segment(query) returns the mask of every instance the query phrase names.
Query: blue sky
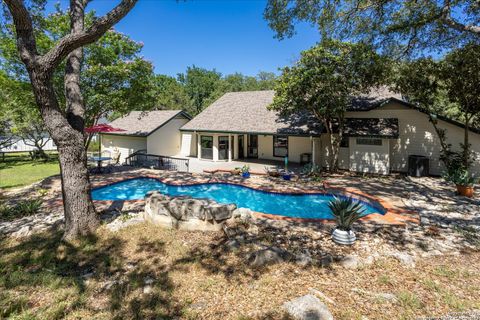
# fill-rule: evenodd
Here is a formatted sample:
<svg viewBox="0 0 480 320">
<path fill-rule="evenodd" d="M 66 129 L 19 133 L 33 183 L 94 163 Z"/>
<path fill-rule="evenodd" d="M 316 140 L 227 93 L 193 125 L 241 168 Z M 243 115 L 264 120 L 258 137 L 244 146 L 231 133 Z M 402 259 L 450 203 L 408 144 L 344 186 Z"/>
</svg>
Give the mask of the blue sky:
<svg viewBox="0 0 480 320">
<path fill-rule="evenodd" d="M 274 38 L 274 33 L 263 18 L 263 13 L 266 3 L 260 0 L 232 0 L 224 1 L 196 0 L 188 1 L 162 0 L 140 0 L 134 9 L 116 26 L 117 30 L 129 35 L 133 39 L 144 43 L 143 54 L 146 59 L 153 62 L 156 73 L 172 75 L 185 71 L 187 66 L 193 65 L 210 69 L 214 68 L 223 74 L 238 72 L 248 75 L 255 75 L 260 71 L 269 71 L 278 73 L 278 68 L 289 65 L 299 57 L 300 52 L 315 44 L 319 37 L 315 29 L 305 24 L 298 27 L 296 36 L 282 41 Z M 98 14 L 103 14 L 115 5 L 118 1 L 102 0 L 93 0 L 86 9 L 95 9 Z M 68 5 L 68 1 L 60 1 L 63 8 Z"/>
</svg>

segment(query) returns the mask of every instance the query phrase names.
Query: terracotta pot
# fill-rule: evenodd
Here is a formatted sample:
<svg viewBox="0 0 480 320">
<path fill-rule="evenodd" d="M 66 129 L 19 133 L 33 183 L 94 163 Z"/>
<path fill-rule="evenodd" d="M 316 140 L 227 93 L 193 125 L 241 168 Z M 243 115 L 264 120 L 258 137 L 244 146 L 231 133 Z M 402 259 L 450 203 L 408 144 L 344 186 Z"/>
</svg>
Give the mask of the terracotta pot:
<svg viewBox="0 0 480 320">
<path fill-rule="evenodd" d="M 468 186 L 456 185 L 457 189 L 457 191 L 460 195 L 465 196 L 470 198 L 473 197 L 474 191 L 474 187 L 472 186 Z"/>
<path fill-rule="evenodd" d="M 332 234 L 332 239 L 335 243 L 343 245 L 353 245 L 353 244 L 356 240 L 356 236 L 353 230 L 346 231 L 335 228 Z"/>
</svg>

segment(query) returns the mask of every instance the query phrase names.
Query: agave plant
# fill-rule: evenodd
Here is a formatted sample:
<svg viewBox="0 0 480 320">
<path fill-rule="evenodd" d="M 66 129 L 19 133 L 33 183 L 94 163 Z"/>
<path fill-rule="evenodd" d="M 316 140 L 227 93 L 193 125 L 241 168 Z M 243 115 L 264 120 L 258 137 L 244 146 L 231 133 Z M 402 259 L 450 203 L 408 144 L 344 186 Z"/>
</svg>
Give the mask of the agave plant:
<svg viewBox="0 0 480 320">
<path fill-rule="evenodd" d="M 339 198 L 335 197 L 334 200 L 330 201 L 328 205 L 336 221 L 338 229 L 346 231 L 350 231 L 353 224 L 362 217 L 364 213 L 364 209 L 361 203 L 351 198 Z"/>
</svg>

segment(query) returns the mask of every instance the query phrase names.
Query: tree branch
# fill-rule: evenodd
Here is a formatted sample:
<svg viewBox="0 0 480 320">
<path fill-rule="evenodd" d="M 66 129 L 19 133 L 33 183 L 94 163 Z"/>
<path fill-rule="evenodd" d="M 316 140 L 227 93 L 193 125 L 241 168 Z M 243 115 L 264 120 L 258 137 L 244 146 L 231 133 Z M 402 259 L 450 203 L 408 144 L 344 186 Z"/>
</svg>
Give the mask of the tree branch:
<svg viewBox="0 0 480 320">
<path fill-rule="evenodd" d="M 17 45 L 20 57 L 27 67 L 28 68 L 32 68 L 36 58 L 38 54 L 34 35 L 33 26 L 32 20 L 29 13 L 22 0 L 5 0 L 6 3 L 14 22 L 16 31 Z"/>
<path fill-rule="evenodd" d="M 90 28 L 81 32 L 73 32 L 59 40 L 55 46 L 46 54 L 41 59 L 42 64 L 52 69 L 59 65 L 62 60 L 71 52 L 76 49 L 96 41 L 115 24 L 123 18 L 135 5 L 138 0 L 122 0 L 122 2 L 104 16 L 94 22 Z M 11 1 L 20 1 L 18 0 L 8 0 Z"/>
<path fill-rule="evenodd" d="M 445 0 L 444 5 L 444 6 L 441 11 L 441 14 L 440 19 L 448 26 L 458 31 L 463 32 L 467 32 L 472 33 L 476 35 L 480 35 L 480 26 L 474 25 L 469 25 L 463 24 L 457 21 L 451 17 L 451 7 L 450 0 Z"/>
</svg>

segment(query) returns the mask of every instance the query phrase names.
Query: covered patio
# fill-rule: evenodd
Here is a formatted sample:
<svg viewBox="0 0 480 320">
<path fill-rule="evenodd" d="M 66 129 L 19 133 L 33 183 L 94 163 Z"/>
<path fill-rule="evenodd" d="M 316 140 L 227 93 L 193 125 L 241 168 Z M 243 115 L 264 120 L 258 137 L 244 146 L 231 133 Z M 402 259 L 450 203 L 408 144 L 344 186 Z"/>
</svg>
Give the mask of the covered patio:
<svg viewBox="0 0 480 320">
<path fill-rule="evenodd" d="M 252 159 L 248 158 L 239 160 L 234 160 L 226 162 L 219 162 L 207 161 L 200 159 L 196 157 L 187 157 L 189 160 L 189 172 L 194 173 L 200 173 L 220 171 L 229 171 L 239 167 L 246 165 L 250 167 L 250 171 L 254 174 L 265 174 L 267 170 L 271 170 L 277 168 L 284 169 L 284 162 L 280 161 L 260 159 Z M 293 172 L 297 174 L 300 173 L 302 166 L 297 163 L 288 163 L 288 170 Z"/>
</svg>

